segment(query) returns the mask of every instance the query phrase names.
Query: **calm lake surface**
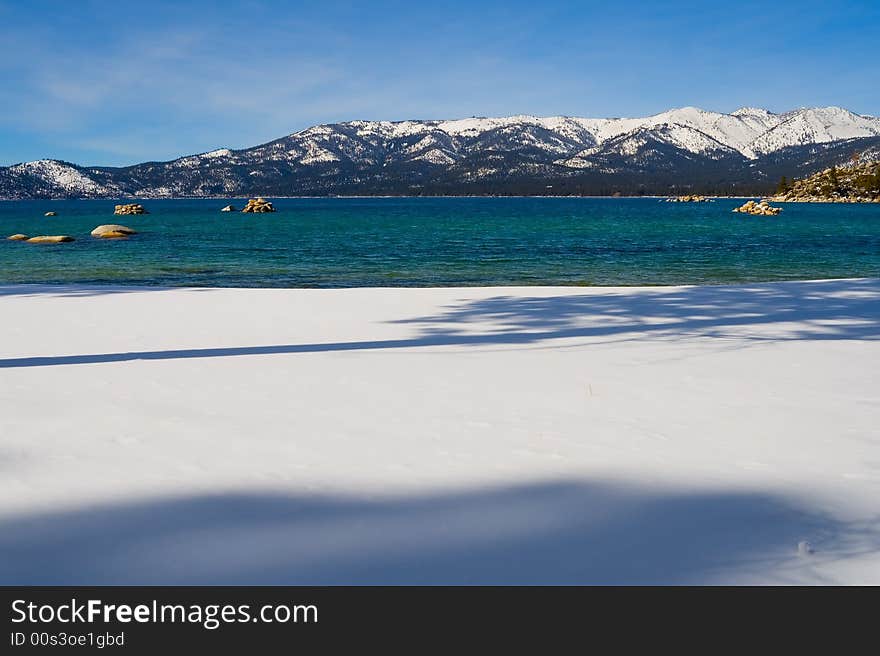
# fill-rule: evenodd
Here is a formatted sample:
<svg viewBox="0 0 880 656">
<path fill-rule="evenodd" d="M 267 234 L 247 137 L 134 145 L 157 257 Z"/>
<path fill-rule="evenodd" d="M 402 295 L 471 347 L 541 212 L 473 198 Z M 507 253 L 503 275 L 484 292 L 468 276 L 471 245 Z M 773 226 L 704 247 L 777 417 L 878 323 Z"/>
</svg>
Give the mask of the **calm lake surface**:
<svg viewBox="0 0 880 656">
<path fill-rule="evenodd" d="M 755 217 L 730 212 L 743 200 L 724 199 L 698 204 L 667 203 L 657 199 L 559 198 L 391 198 L 347 199 L 275 199 L 276 214 L 220 213 L 228 202 L 242 208 L 244 200 L 145 200 L 149 215 L 114 217 L 115 201 L 93 200 L 49 201 L 0 201 L 1 234 L 69 234 L 77 239 L 72 244 L 38 245 L 0 240 L 0 283 L 65 283 L 212 286 L 331 287 L 375 286 L 716 284 L 742 282 L 845 277 L 880 277 L 880 205 L 785 204 L 781 216 Z M 127 240 L 99 240 L 88 236 L 92 228 L 103 223 L 122 223 L 140 232 Z M 46 211 L 57 211 L 57 217 L 43 217 Z"/>
</svg>

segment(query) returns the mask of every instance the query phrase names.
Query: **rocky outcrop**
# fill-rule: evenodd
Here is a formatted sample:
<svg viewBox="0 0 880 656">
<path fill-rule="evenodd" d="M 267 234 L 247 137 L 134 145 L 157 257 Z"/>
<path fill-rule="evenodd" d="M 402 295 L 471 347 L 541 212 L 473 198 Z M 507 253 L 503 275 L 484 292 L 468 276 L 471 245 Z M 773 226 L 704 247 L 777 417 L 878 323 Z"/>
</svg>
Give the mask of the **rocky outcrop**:
<svg viewBox="0 0 880 656">
<path fill-rule="evenodd" d="M 126 226 L 115 224 L 107 224 L 103 225 L 100 225 L 91 231 L 91 236 L 101 238 L 113 238 L 128 237 L 126 236 L 137 234 L 135 230 Z"/>
<path fill-rule="evenodd" d="M 774 207 L 770 206 L 767 200 L 763 200 L 757 203 L 751 199 L 738 208 L 734 208 L 733 212 L 738 213 L 743 213 L 752 215 L 767 216 L 774 216 L 779 214 L 782 210 L 782 208 Z"/>
<path fill-rule="evenodd" d="M 38 236 L 32 237 L 26 240 L 28 243 L 41 244 L 48 244 L 70 242 L 74 241 L 73 237 L 65 235 L 53 235 L 51 236 Z"/>
<path fill-rule="evenodd" d="M 859 197 L 861 196 L 849 197 L 844 196 L 838 197 L 832 197 L 808 195 L 798 196 L 778 195 L 770 197 L 770 200 L 777 202 L 817 203 L 847 203 L 851 204 L 860 203 L 880 203 L 880 197 Z"/>
<path fill-rule="evenodd" d="M 114 215 L 134 215 L 147 214 L 147 212 L 142 205 L 134 203 L 129 204 L 115 205 Z"/>
<path fill-rule="evenodd" d="M 242 212 L 247 213 L 259 213 L 274 212 L 276 211 L 272 205 L 272 203 L 260 198 L 248 200 L 247 205 L 243 208 Z"/>
<path fill-rule="evenodd" d="M 861 161 L 857 160 L 840 167 L 832 167 L 805 178 L 787 183 L 783 177 L 776 194 L 770 199 L 777 202 L 855 203 L 880 202 L 880 161 Z"/>
<path fill-rule="evenodd" d="M 232 212 L 236 211 L 236 208 L 232 205 L 228 205 L 219 210 L 222 212 Z"/>
<path fill-rule="evenodd" d="M 681 196 L 666 198 L 666 202 L 708 202 L 712 200 L 709 197 L 700 195 L 685 195 Z"/>
<path fill-rule="evenodd" d="M 47 217 L 57 216 L 57 213 L 53 211 L 48 211 L 46 212 L 45 212 L 44 216 Z"/>
<path fill-rule="evenodd" d="M 7 240 L 16 241 L 24 241 L 29 239 L 30 238 L 26 235 L 20 233 L 16 233 L 7 237 Z"/>
</svg>

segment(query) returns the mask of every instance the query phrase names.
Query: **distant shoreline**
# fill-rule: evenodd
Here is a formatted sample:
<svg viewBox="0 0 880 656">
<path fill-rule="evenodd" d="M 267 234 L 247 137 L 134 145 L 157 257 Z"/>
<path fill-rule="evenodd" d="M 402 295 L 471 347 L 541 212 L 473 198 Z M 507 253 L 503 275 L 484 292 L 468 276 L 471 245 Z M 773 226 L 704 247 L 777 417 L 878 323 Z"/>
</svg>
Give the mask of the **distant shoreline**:
<svg viewBox="0 0 880 656">
<path fill-rule="evenodd" d="M 284 196 L 265 194 L 257 194 L 248 196 L 194 196 L 160 197 L 122 196 L 114 198 L 53 198 L 49 199 L 31 198 L 0 198 L 1 202 L 13 202 L 32 201 L 39 202 L 62 201 L 103 201 L 112 202 L 126 200 L 143 201 L 186 200 L 215 200 L 219 201 L 240 200 L 245 201 L 250 198 L 280 199 L 284 200 L 295 199 L 431 199 L 441 198 L 448 199 L 470 198 L 475 199 L 535 198 L 548 199 L 657 199 L 676 198 L 678 194 L 664 195 L 623 195 L 619 196 L 611 195 L 356 195 Z M 707 199 L 744 199 L 769 197 L 758 194 L 737 196 L 722 196 L 704 195 Z"/>
</svg>

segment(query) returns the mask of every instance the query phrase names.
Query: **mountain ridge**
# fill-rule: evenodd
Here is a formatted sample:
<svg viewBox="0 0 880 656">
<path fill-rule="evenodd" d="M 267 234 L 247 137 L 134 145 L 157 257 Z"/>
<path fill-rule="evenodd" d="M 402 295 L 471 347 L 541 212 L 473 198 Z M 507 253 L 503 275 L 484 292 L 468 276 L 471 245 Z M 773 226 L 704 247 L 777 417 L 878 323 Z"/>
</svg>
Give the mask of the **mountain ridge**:
<svg viewBox="0 0 880 656">
<path fill-rule="evenodd" d="M 800 175 L 843 162 L 855 152 L 870 151 L 880 145 L 880 119 L 833 107 L 805 108 L 777 114 L 761 108 L 743 107 L 729 114 L 683 106 L 644 118 L 591 118 L 523 115 L 436 120 L 372 121 L 358 120 L 313 126 L 253 147 L 240 149 L 220 148 L 163 162 L 146 162 L 123 167 L 83 166 L 57 160 L 39 160 L 0 167 L 0 198 L 231 197 L 249 195 L 379 195 L 548 193 L 552 194 L 641 193 L 671 193 L 682 188 L 723 191 L 764 191 L 783 175 Z"/>
</svg>

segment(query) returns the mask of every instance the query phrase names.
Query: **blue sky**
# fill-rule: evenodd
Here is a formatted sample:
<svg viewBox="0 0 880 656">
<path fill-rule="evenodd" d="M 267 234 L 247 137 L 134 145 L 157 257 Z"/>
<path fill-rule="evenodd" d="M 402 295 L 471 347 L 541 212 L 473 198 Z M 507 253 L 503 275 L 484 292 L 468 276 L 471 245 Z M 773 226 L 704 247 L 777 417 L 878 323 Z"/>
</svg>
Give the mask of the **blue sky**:
<svg viewBox="0 0 880 656">
<path fill-rule="evenodd" d="M 803 106 L 839 105 L 860 113 L 880 114 L 880 11 L 879 1 L 661 2 L 336 2 L 241 1 L 237 2 L 16 1 L 0 0 L 0 166 L 47 156 L 87 164 L 121 165 L 227 147 L 249 147 L 318 123 L 357 119 L 443 118 L 519 114 L 593 116 L 641 116 L 688 104 L 725 112 L 747 105 L 781 111 Z"/>
</svg>

